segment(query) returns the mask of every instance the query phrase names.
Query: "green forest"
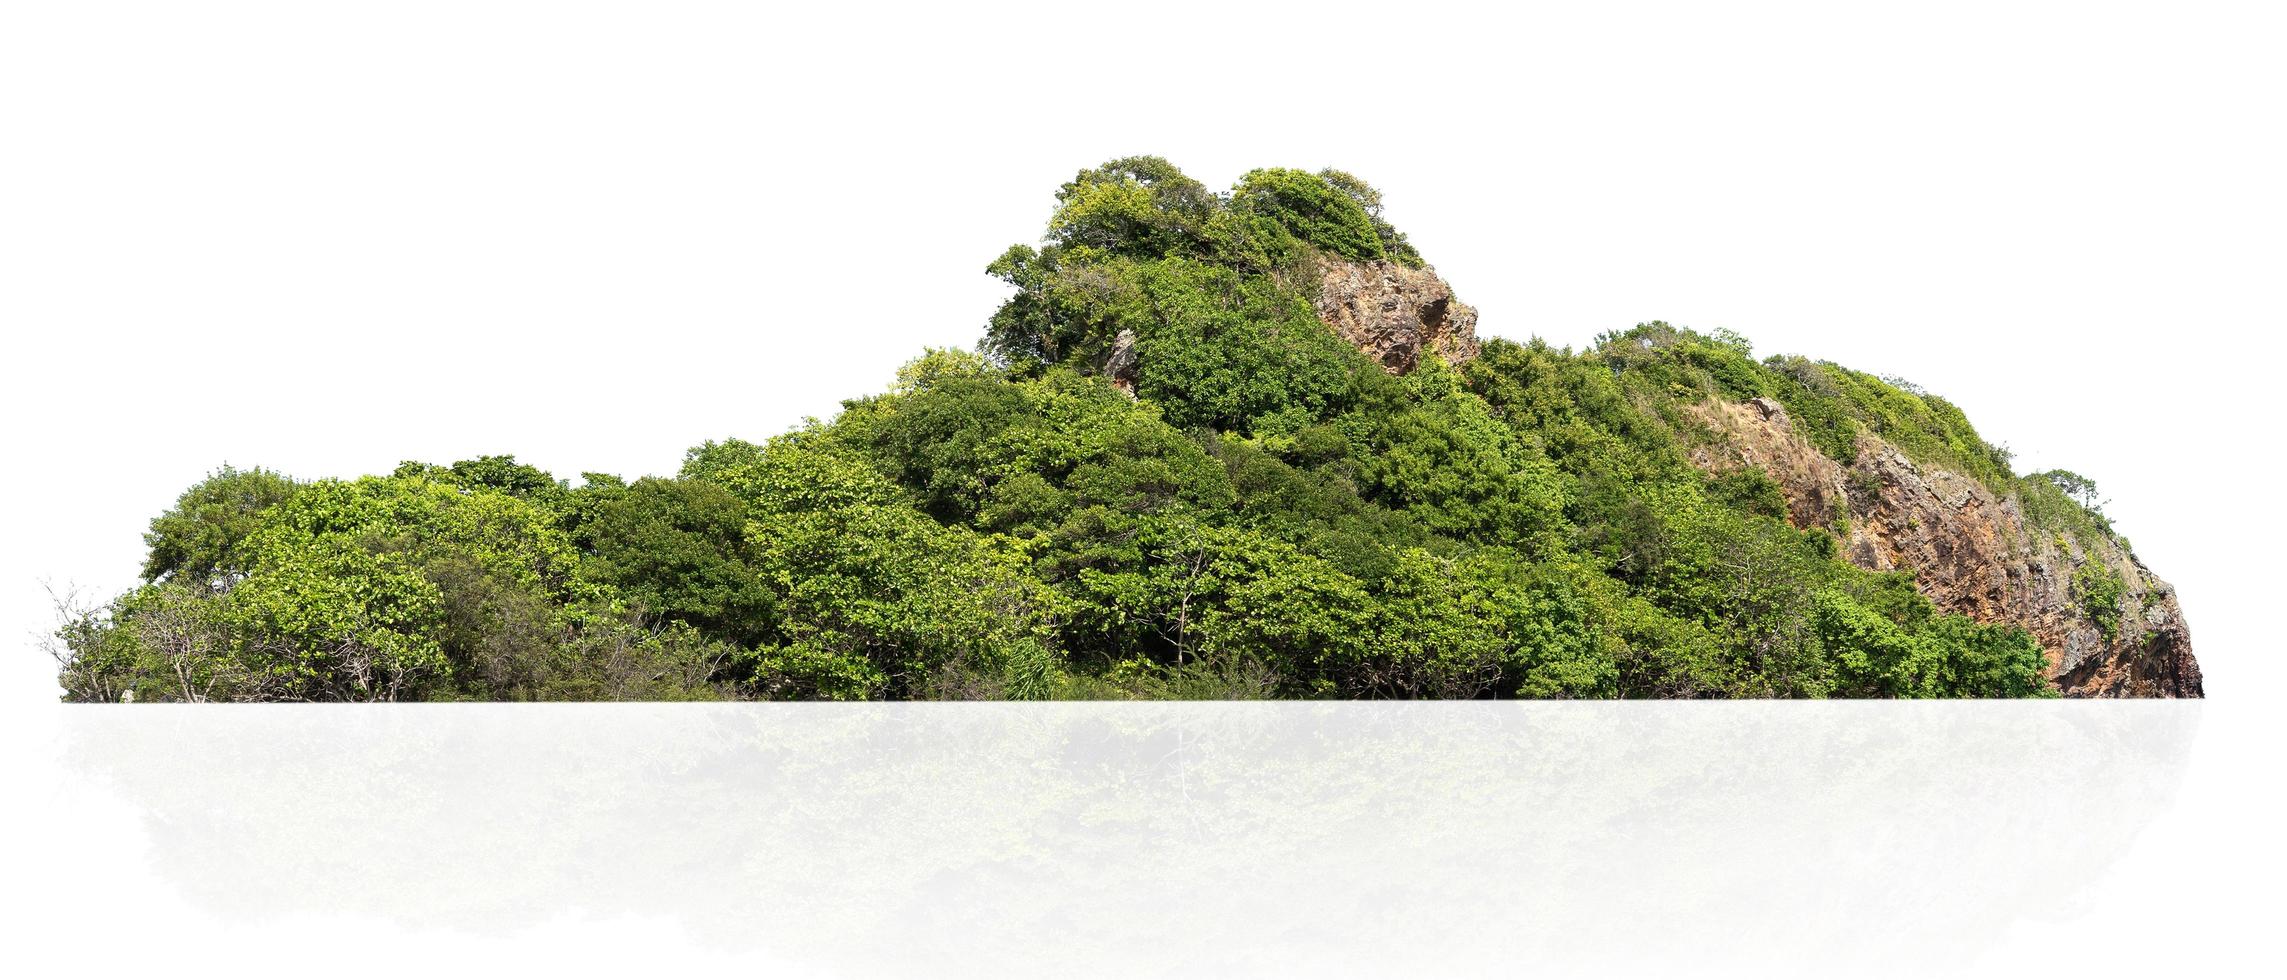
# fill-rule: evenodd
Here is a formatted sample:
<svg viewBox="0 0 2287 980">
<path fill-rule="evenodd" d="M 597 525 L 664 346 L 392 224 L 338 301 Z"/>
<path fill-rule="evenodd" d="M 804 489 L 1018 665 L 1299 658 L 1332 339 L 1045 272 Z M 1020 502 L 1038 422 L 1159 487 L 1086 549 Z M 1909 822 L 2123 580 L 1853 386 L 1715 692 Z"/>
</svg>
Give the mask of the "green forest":
<svg viewBox="0 0 2287 980">
<path fill-rule="evenodd" d="M 1687 408 L 1712 400 L 1774 399 L 1826 454 L 1848 459 L 1862 430 L 2016 499 L 2058 533 L 2110 533 L 2067 474 L 2018 475 L 1952 404 L 1916 388 L 1801 356 L 1755 357 L 1743 337 L 1646 322 L 1581 349 L 1491 338 L 1458 366 L 1428 355 L 1409 373 L 1390 372 L 1319 321 L 1314 269 L 1328 261 L 1425 265 L 1365 182 L 1340 171 L 1258 170 L 1216 192 L 1158 158 L 1138 156 L 1083 171 L 1061 187 L 1041 242 L 1011 247 L 986 270 L 1013 288 L 974 350 L 922 351 L 879 393 L 846 401 L 838 414 L 756 442 L 730 437 L 690 448 L 673 477 L 557 476 L 501 455 L 444 464 L 407 461 L 381 476 L 307 481 L 262 468 L 219 468 L 150 523 L 141 586 L 64 623 L 53 644 L 67 701 L 294 701 L 2040 697 L 2055 695 L 2041 648 L 2025 630 L 1938 612 L 1905 572 L 1866 572 L 1838 555 L 1841 526 L 1794 527 L 1778 484 L 1758 469 L 1707 473 L 1689 455 L 1713 437 Z M 1123 357 L 1133 380 L 1116 386 L 1105 365 Z"/>
</svg>

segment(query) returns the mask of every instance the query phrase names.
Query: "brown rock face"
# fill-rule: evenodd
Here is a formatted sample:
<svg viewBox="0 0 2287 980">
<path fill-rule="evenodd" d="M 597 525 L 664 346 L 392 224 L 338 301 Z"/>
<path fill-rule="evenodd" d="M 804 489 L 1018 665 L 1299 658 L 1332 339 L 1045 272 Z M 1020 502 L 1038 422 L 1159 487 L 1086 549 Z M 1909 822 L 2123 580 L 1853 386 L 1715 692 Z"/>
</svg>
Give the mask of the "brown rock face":
<svg viewBox="0 0 2287 980">
<path fill-rule="evenodd" d="M 1984 622 L 2018 624 L 2031 632 L 2050 657 L 2052 677 L 2068 697 L 2202 697 L 2202 680 L 2175 591 L 2114 540 L 2082 542 L 2029 527 L 2015 495 L 2003 499 L 1971 477 L 1915 463 L 1883 439 L 1861 433 L 1855 461 L 1846 465 L 1824 455 L 1795 432 L 1782 406 L 1765 398 L 1739 403 L 1707 402 L 1694 409 L 1720 441 L 1693 451 L 1695 465 L 1717 472 L 1743 466 L 1759 466 L 1783 487 L 1796 527 L 1831 527 L 1848 520 L 1845 554 L 1862 568 L 1915 571 L 1917 588 L 1940 609 Z M 2075 573 L 2090 563 L 2101 563 L 2124 584 L 2117 627 L 2108 633 L 2085 611 L 2073 588 Z"/>
<path fill-rule="evenodd" d="M 1455 299 L 1452 289 L 1429 269 L 1414 269 L 1388 261 L 1364 262 L 1325 262 L 1320 269 L 1321 286 L 1316 308 L 1319 318 L 1394 374 L 1413 371 L 1425 351 L 1456 365 L 1477 356 L 1476 311 Z"/>
</svg>

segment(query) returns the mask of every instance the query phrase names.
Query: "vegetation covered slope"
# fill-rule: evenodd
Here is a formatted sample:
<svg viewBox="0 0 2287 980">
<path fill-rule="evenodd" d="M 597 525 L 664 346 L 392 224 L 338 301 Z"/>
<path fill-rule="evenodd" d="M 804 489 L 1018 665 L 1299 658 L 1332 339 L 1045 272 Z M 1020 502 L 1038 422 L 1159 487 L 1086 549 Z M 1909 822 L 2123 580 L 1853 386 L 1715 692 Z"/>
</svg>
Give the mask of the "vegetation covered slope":
<svg viewBox="0 0 2287 980">
<path fill-rule="evenodd" d="M 217 471 L 152 524 L 143 587 L 66 623 L 55 646 L 69 700 L 1282 697 L 1325 698 L 2039 697 L 2058 694 L 2057 665 L 2022 623 L 1984 621 L 1936 606 L 1908 570 L 1851 561 L 1851 507 L 1805 516 L 1800 493 L 1764 467 L 1711 463 L 1709 448 L 1729 444 L 1709 408 L 1753 399 L 1784 408 L 1794 434 L 1838 462 L 1877 446 L 1975 481 L 2057 535 L 2114 541 L 2085 480 L 2061 472 L 2023 477 L 1944 399 L 1827 363 L 1751 356 L 1745 340 L 1649 323 L 1584 349 L 1444 337 L 1400 371 L 1331 330 L 1315 307 L 1330 267 L 1435 279 L 1363 182 L 1343 173 L 1260 169 L 1218 194 L 1156 158 L 1127 158 L 1081 173 L 1062 187 L 1042 245 L 1011 247 L 989 270 L 1015 287 L 976 352 L 929 351 L 903 368 L 891 389 L 761 444 L 734 439 L 693 447 L 674 478 L 560 480 L 507 457 L 401 466 L 389 476 L 301 483 L 261 469 Z M 2120 599 L 2098 580 L 2080 592 L 2095 609 Z"/>
</svg>

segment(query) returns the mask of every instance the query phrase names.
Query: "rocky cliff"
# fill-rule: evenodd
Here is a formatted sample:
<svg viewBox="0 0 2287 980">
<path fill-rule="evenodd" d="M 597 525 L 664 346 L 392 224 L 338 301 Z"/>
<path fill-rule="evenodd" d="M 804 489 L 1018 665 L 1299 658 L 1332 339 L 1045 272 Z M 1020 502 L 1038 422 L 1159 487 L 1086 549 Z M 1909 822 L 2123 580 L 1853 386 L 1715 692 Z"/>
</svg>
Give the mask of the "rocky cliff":
<svg viewBox="0 0 2287 980">
<path fill-rule="evenodd" d="M 1393 373 L 1405 373 L 1416 367 L 1425 352 L 1456 364 L 1477 356 L 1476 310 L 1456 300 L 1452 289 L 1430 269 L 1414 268 L 1387 261 L 1356 262 L 1328 260 L 1319 266 L 1320 288 L 1315 307 L 1321 320 Z"/>
<path fill-rule="evenodd" d="M 2020 625 L 2033 634 L 2048 656 L 2051 677 L 2065 695 L 2079 697 L 2202 697 L 2202 679 L 2174 588 L 2155 576 L 2117 536 L 2035 527 L 2017 493 L 2004 496 L 1967 475 L 1916 463 L 1897 447 L 1870 433 L 1858 434 L 1855 458 L 1845 463 L 1826 455 L 1796 431 L 1783 405 L 1772 399 L 1712 400 L 1690 408 L 1715 438 L 1693 450 L 1693 463 L 1713 473 L 1750 465 L 1765 470 L 1782 487 L 1794 526 L 1838 529 L 1847 559 L 1870 570 L 1912 572 L 1918 589 L 1941 610 L 1988 623 Z M 1432 271 L 1385 262 L 1321 262 L 1316 307 L 1321 321 L 1393 373 L 1411 372 L 1426 354 L 1457 364 L 1477 356 L 1476 310 L 1457 301 L 1451 288 Z"/>
<path fill-rule="evenodd" d="M 1919 589 L 1941 609 L 1986 622 L 2022 625 L 2036 637 L 2049 658 L 2051 675 L 2065 695 L 2079 697 L 2203 697 L 2202 680 L 2176 594 L 2115 537 L 2039 529 L 2029 522 L 2019 495 L 2000 496 L 1979 481 L 1941 468 L 1919 465 L 1882 438 L 1861 432 L 1854 460 L 1846 463 L 1827 456 L 1796 432 L 1782 405 L 1760 397 L 1745 402 L 1708 401 L 1691 410 L 1716 438 L 1694 450 L 1694 463 L 1714 473 L 1748 465 L 1765 470 L 1782 487 L 1795 526 L 1840 528 L 1847 558 L 1868 569 L 1912 571 Z"/>
</svg>

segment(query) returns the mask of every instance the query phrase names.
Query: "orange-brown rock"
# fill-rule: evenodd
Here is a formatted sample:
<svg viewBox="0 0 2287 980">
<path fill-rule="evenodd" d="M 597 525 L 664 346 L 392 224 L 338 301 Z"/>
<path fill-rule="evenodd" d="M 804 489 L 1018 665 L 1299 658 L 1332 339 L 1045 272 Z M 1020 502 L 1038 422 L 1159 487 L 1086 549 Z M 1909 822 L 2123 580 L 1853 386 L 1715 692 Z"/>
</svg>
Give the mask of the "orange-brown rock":
<svg viewBox="0 0 2287 980">
<path fill-rule="evenodd" d="M 1393 374 L 1413 371 L 1425 352 L 1455 364 L 1474 358 L 1478 352 L 1475 309 L 1457 301 L 1450 286 L 1427 268 L 1413 268 L 1387 261 L 1353 262 L 1326 260 L 1319 266 L 1320 289 L 1315 308 L 1321 320 Z"/>
<path fill-rule="evenodd" d="M 1720 438 L 1693 451 L 1693 463 L 1712 472 L 1753 465 L 1769 473 L 1785 492 L 1791 521 L 1798 527 L 1845 527 L 1844 554 L 1863 568 L 1914 572 L 1916 585 L 1939 609 L 1985 622 L 2022 625 L 2036 638 L 2050 658 L 2052 676 L 2065 695 L 2083 697 L 2203 697 L 2202 680 L 2174 589 L 2151 573 L 2118 539 L 2082 540 L 2029 527 L 2017 495 L 2000 496 L 1975 479 L 1941 468 L 1918 464 L 1880 437 L 1860 433 L 1855 460 L 1845 464 L 1827 456 L 1795 432 L 1783 407 L 1767 398 L 1744 402 L 1707 401 L 1693 411 Z M 2073 590 L 2074 574 L 2087 563 L 2103 563 L 2124 584 L 2118 626 L 2108 634 L 2084 611 Z"/>
</svg>

